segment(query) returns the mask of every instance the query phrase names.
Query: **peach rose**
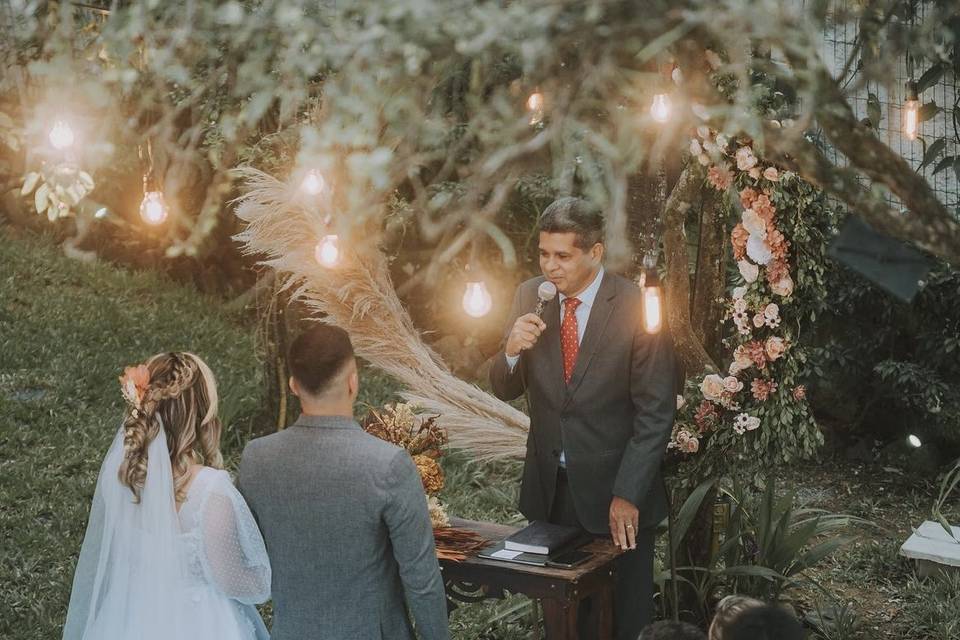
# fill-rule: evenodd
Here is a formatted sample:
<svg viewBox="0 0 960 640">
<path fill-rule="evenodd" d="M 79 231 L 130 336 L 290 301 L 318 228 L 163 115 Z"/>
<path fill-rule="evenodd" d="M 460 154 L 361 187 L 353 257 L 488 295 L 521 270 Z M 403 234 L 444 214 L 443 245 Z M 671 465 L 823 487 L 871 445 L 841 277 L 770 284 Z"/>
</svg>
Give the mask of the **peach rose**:
<svg viewBox="0 0 960 640">
<path fill-rule="evenodd" d="M 790 296 L 792 293 L 794 288 L 794 284 L 790 276 L 786 275 L 775 283 L 771 284 L 771 290 L 776 294 L 785 297 Z"/>
<path fill-rule="evenodd" d="M 724 389 L 724 383 L 722 378 L 716 374 L 709 374 L 704 378 L 699 387 L 704 397 L 709 400 L 718 401 L 722 396 Z"/>
<path fill-rule="evenodd" d="M 763 177 L 768 180 L 774 182 L 779 181 L 779 174 L 776 168 L 771 166 L 767 168 L 763 171 Z"/>
<path fill-rule="evenodd" d="M 720 191 L 726 190 L 731 184 L 733 180 L 733 175 L 728 167 L 722 167 L 712 166 L 708 171 L 708 180 L 713 187 Z"/>
<path fill-rule="evenodd" d="M 775 336 L 771 336 L 766 341 L 764 345 L 764 351 L 767 357 L 770 361 L 774 361 L 780 358 L 786 350 L 787 344 L 783 338 Z"/>
<path fill-rule="evenodd" d="M 763 327 L 766 322 L 766 320 L 762 313 L 757 313 L 753 318 L 753 323 L 756 328 Z"/>
<path fill-rule="evenodd" d="M 729 393 L 733 394 L 738 392 L 743 389 L 743 383 L 735 377 L 731 375 L 723 379 L 723 385 L 725 390 Z"/>
<path fill-rule="evenodd" d="M 748 171 L 748 175 L 755 180 L 759 179 L 761 175 L 761 171 L 759 167 L 753 167 Z"/>
</svg>

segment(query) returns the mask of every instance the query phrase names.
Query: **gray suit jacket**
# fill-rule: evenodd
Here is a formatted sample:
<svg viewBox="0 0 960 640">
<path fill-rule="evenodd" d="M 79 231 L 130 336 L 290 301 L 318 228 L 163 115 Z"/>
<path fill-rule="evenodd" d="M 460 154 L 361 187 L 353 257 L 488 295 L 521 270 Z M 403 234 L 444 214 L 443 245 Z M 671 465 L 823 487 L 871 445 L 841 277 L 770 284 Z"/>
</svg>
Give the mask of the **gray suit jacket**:
<svg viewBox="0 0 960 640">
<path fill-rule="evenodd" d="M 588 531 L 598 534 L 609 532 L 609 505 L 614 494 L 638 506 L 641 527 L 657 525 L 666 515 L 666 498 L 660 474 L 661 461 L 669 441 L 676 409 L 675 381 L 676 367 L 671 338 L 666 328 L 656 335 L 645 334 L 642 327 L 640 288 L 625 278 L 606 271 L 591 310 L 570 383 L 564 382 L 561 351 L 559 296 L 545 306 L 543 317 L 547 327 L 533 348 L 524 352 L 511 372 L 502 351 L 496 355 L 490 373 L 491 386 L 499 399 L 512 400 L 526 393 L 531 417 L 519 508 L 529 520 L 548 520 L 554 498 L 560 451 L 564 451 L 570 488 L 579 520 Z M 508 321 L 507 336 L 517 318 L 536 309 L 538 285 L 545 279 L 538 276 L 519 285 Z"/>
<path fill-rule="evenodd" d="M 302 416 L 295 424 L 280 432 L 250 441 L 243 452 L 238 485 L 258 521 L 272 566 L 273 640 L 353 640 L 408 639 L 414 637 L 404 598 L 423 640 L 449 639 L 446 600 L 422 485 L 412 459 L 405 451 L 365 433 L 353 419 L 340 416 Z"/>
</svg>

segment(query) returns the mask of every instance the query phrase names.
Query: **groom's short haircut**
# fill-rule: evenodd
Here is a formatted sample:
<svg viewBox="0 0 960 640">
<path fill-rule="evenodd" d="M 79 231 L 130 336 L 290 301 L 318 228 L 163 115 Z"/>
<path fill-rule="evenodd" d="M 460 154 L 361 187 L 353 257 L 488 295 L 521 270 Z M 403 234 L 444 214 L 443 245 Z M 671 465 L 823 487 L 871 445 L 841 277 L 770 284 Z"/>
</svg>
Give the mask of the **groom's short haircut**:
<svg viewBox="0 0 960 640">
<path fill-rule="evenodd" d="M 353 347 L 348 334 L 341 328 L 325 324 L 317 324 L 301 334 L 291 344 L 288 354 L 288 365 L 292 375 L 306 392 L 315 397 L 325 393 L 337 376 L 354 357 Z"/>
</svg>

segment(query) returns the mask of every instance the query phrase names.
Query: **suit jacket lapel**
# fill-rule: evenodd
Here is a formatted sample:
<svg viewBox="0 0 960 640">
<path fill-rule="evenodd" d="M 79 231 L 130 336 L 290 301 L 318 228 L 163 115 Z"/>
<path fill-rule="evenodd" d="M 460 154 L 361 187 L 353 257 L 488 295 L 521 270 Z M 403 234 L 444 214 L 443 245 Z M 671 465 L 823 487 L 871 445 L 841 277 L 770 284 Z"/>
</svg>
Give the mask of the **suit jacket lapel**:
<svg viewBox="0 0 960 640">
<path fill-rule="evenodd" d="M 584 336 L 579 348 L 577 359 L 569 385 L 563 385 L 566 389 L 566 397 L 564 405 L 569 403 L 583 379 L 595 352 L 600 343 L 612 311 L 614 307 L 614 299 L 616 295 L 616 283 L 613 277 L 605 274 L 591 309 Z M 560 363 L 561 379 L 562 383 L 562 358 Z"/>
</svg>

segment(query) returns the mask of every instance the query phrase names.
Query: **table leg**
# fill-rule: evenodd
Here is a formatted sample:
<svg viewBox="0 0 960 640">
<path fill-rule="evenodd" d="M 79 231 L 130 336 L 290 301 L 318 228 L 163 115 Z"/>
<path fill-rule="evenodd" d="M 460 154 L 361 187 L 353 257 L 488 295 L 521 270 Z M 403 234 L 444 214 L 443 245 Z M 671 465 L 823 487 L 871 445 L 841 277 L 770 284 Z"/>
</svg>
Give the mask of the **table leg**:
<svg viewBox="0 0 960 640">
<path fill-rule="evenodd" d="M 597 625 L 596 633 L 599 640 L 612 640 L 613 636 L 613 587 L 608 585 L 602 588 L 594 597 L 594 601 L 593 606 L 598 609 L 597 613 L 594 617 Z"/>
<path fill-rule="evenodd" d="M 546 640 L 577 640 L 578 603 L 574 601 L 555 599 L 544 599 L 541 601 L 544 617 L 544 626 L 546 634 Z"/>
</svg>

